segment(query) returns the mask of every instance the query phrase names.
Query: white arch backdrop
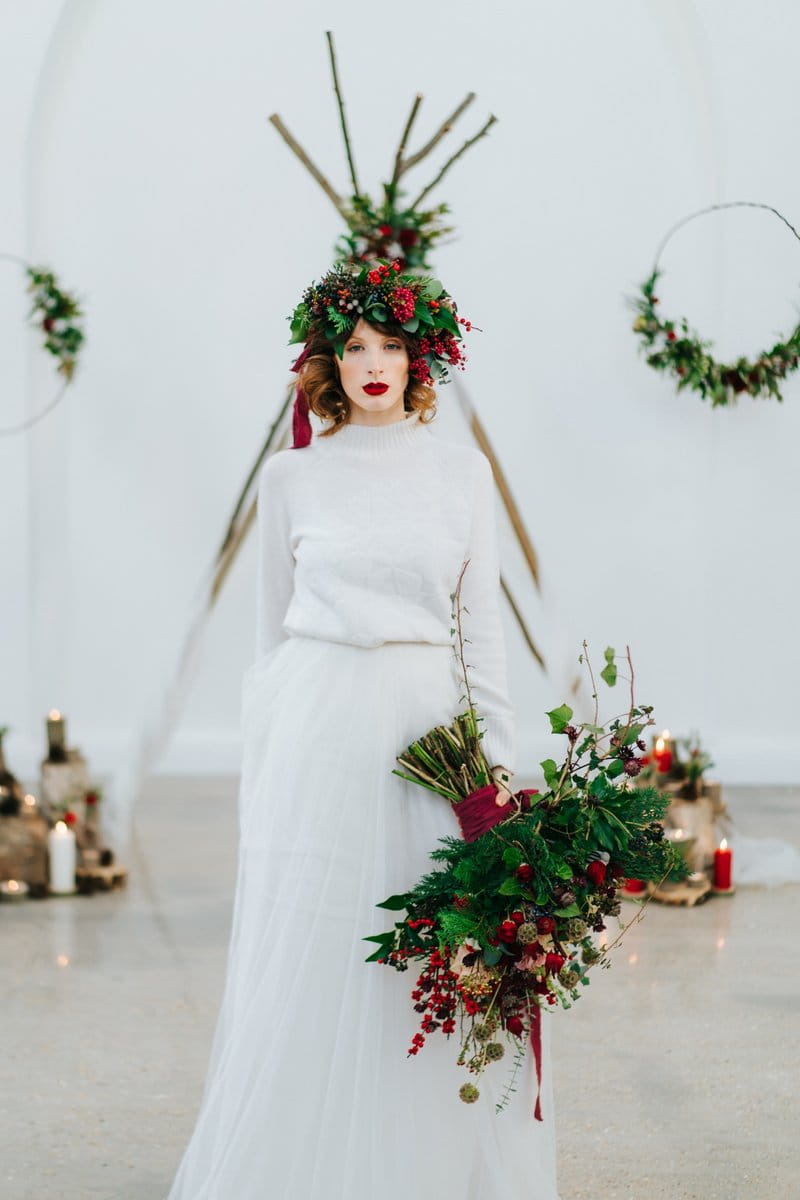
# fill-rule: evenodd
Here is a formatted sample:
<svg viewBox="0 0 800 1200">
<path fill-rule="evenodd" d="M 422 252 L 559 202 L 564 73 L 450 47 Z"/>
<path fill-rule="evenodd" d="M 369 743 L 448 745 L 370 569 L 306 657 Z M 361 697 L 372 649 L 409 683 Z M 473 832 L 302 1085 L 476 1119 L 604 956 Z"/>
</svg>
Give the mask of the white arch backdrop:
<svg viewBox="0 0 800 1200">
<path fill-rule="evenodd" d="M 800 664 L 787 602 L 800 580 L 792 546 L 796 501 L 793 446 L 800 423 L 800 383 L 789 383 L 784 407 L 743 401 L 734 413 L 711 413 L 691 396 L 678 397 L 637 360 L 623 297 L 646 273 L 657 241 L 674 219 L 706 202 L 740 197 L 766 200 L 797 219 L 798 169 L 792 158 L 794 95 L 791 47 L 800 15 L 782 0 L 749 14 L 722 3 L 548 6 L 501 2 L 489 27 L 477 2 L 438 11 L 413 0 L 403 8 L 411 39 L 385 15 L 337 9 L 337 45 L 364 179 L 382 178 L 412 91 L 426 92 L 421 129 L 431 128 L 454 95 L 472 89 L 500 119 L 487 143 L 460 164 L 446 189 L 461 237 L 437 256 L 441 276 L 486 333 L 473 338 L 469 384 L 536 541 L 565 644 L 631 641 L 642 694 L 673 729 L 700 728 L 728 781 L 800 778 L 800 750 L 794 732 L 794 681 Z M 148 2 L 135 7 L 64 4 L 28 139 L 17 130 L 9 162 L 29 163 L 27 236 L 21 249 L 29 259 L 49 261 L 86 297 L 90 338 L 82 371 L 64 410 L 31 436 L 29 468 L 23 443 L 0 446 L 6 514 L 21 494 L 31 497 L 26 520 L 8 521 L 8 559 L 20 584 L 1 599 L 4 630 L 12 630 L 1 715 L 17 730 L 9 746 L 19 770 L 31 771 L 41 751 L 40 723 L 54 703 L 68 712 L 71 736 L 103 771 L 113 767 L 141 710 L 153 664 L 169 662 L 230 502 L 287 378 L 286 313 L 303 285 L 328 262 L 336 220 L 265 122 L 277 107 L 336 179 L 345 175 L 323 50 L 329 6 L 306 2 L 278 15 L 252 3 L 176 3 L 165 9 Z M 795 319 L 798 248 L 769 218 L 733 212 L 710 228 L 700 223 L 671 245 L 663 301 L 718 339 L 720 352 L 755 349 Z M 227 586 L 188 709 L 162 765 L 167 770 L 237 769 L 239 677 L 253 650 L 253 547 L 249 547 Z M 529 760 L 542 757 L 542 709 L 561 699 L 533 670 L 509 624 L 514 692 Z M 4 414 L 36 407 L 52 381 L 37 358 L 26 388 L 20 348 L 0 363 Z M 44 4 L 29 18 L 13 15 L 35 66 L 60 7 Z M 9 232 L 24 233 L 22 190 L 7 211 Z M 18 77 L 22 99 L 31 98 L 33 66 Z M 16 304 L 4 278 L 3 314 Z"/>
</svg>

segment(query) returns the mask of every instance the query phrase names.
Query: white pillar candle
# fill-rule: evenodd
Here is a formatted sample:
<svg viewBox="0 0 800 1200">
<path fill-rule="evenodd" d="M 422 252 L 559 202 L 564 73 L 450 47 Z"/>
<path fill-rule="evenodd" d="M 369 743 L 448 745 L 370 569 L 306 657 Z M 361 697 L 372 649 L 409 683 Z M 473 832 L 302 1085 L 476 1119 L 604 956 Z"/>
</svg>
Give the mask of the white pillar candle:
<svg viewBox="0 0 800 1200">
<path fill-rule="evenodd" d="M 57 894 L 70 894 L 75 892 L 76 850 L 76 842 L 75 835 L 63 821 L 58 821 L 48 836 L 48 843 L 50 863 L 50 892 Z"/>
</svg>

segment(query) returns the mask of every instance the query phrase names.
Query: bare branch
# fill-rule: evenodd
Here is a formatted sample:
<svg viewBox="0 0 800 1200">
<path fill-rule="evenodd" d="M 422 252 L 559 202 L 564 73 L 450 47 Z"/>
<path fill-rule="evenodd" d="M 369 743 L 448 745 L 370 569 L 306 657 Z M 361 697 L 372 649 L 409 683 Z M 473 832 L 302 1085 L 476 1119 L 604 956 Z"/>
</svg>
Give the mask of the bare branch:
<svg viewBox="0 0 800 1200">
<path fill-rule="evenodd" d="M 344 102 L 339 83 L 333 36 L 332 31 L 326 31 L 334 87 L 338 104 L 341 124 L 353 190 L 353 195 L 358 196 L 360 192 L 355 169 L 345 111 Z"/>
<path fill-rule="evenodd" d="M 401 164 L 397 177 L 398 178 L 430 153 L 438 143 L 451 129 L 453 125 L 475 98 L 475 93 L 470 92 L 452 114 L 445 121 L 429 141 L 418 151 Z"/>
<path fill-rule="evenodd" d="M 414 201 L 411 207 L 416 209 L 432 189 L 439 183 L 450 168 L 470 147 L 487 134 L 492 125 L 498 120 L 492 114 L 478 133 L 466 141 L 458 151 L 446 162 L 432 182 L 425 188 Z"/>
<path fill-rule="evenodd" d="M 309 172 L 332 202 L 341 216 L 347 220 L 344 202 L 327 179 L 318 169 L 304 150 L 289 131 L 278 114 L 274 112 L 268 119 L 292 151 Z"/>
<path fill-rule="evenodd" d="M 391 181 L 392 186 L 396 185 L 402 172 L 403 166 L 402 161 L 409 136 L 423 98 L 421 94 L 416 94 L 411 111 L 404 129 L 402 135 L 395 159 L 394 169 Z"/>
</svg>

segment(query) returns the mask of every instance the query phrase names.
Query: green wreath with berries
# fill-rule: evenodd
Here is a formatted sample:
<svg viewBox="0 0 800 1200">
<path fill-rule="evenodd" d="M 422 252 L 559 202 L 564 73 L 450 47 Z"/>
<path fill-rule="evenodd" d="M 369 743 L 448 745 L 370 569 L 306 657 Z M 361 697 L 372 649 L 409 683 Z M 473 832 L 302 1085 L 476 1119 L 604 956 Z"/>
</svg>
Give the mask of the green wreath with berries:
<svg viewBox="0 0 800 1200">
<path fill-rule="evenodd" d="M 33 299 L 28 315 L 31 326 L 42 332 L 44 350 L 57 360 L 57 371 L 64 381 L 55 398 L 33 417 L 16 426 L 0 428 L 0 436 L 20 432 L 29 428 L 54 408 L 63 396 L 67 386 L 72 381 L 77 366 L 79 353 L 85 340 L 82 324 L 83 313 L 77 299 L 61 287 L 54 272 L 42 267 L 33 267 L 15 255 L 2 253 L 0 260 L 11 261 L 23 267 L 27 281 L 27 290 Z"/>
<path fill-rule="evenodd" d="M 678 391 L 689 389 L 698 392 L 703 400 L 710 399 L 712 407 L 733 405 L 740 393 L 783 401 L 780 384 L 800 366 L 800 322 L 788 336 L 751 359 L 743 356 L 730 363 L 717 362 L 711 351 L 712 343 L 703 339 L 691 329 L 686 318 L 668 319 L 658 311 L 657 283 L 663 273 L 659 265 L 661 255 L 672 236 L 688 222 L 714 211 L 735 207 L 762 208 L 776 215 L 800 241 L 800 234 L 777 210 L 766 204 L 739 201 L 707 207 L 682 219 L 667 234 L 658 250 L 653 270 L 632 302 L 637 314 L 633 326 L 648 365 L 673 377 L 676 381 Z"/>
</svg>

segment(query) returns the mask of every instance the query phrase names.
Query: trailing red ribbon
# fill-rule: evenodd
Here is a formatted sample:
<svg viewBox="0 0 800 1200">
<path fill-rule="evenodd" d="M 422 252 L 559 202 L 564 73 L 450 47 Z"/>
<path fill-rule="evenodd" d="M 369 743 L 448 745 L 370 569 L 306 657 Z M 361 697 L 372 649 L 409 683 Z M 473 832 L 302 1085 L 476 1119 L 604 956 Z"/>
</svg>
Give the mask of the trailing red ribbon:
<svg viewBox="0 0 800 1200">
<path fill-rule="evenodd" d="M 312 437 L 312 428 L 310 423 L 307 397 L 299 382 L 296 389 L 293 411 L 293 448 L 303 448 L 309 445 Z M 309 355 L 309 347 L 307 343 L 291 369 L 298 374 Z"/>
<path fill-rule="evenodd" d="M 541 1100 L 542 1058 L 541 1025 L 541 1010 L 538 1004 L 532 1003 L 530 1010 L 530 1038 L 531 1046 L 534 1057 L 537 1085 L 536 1099 L 534 1109 L 535 1120 L 542 1121 Z"/>
<path fill-rule="evenodd" d="M 468 843 L 473 842 L 496 825 L 514 815 L 520 808 L 524 810 L 531 807 L 530 797 L 538 792 L 534 789 L 523 789 L 515 793 L 516 804 L 511 800 L 500 806 L 495 802 L 499 790 L 494 783 L 488 784 L 472 793 L 459 802 L 451 803 L 458 820 L 463 840 Z"/>
</svg>

